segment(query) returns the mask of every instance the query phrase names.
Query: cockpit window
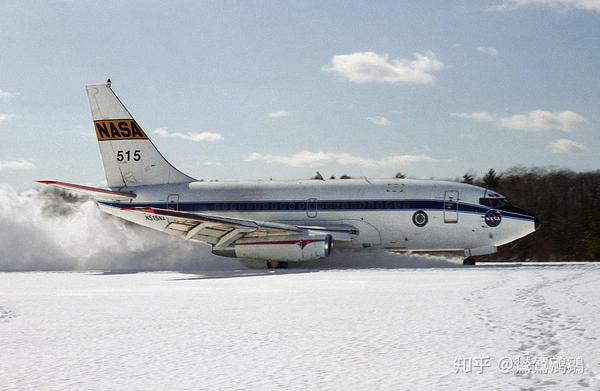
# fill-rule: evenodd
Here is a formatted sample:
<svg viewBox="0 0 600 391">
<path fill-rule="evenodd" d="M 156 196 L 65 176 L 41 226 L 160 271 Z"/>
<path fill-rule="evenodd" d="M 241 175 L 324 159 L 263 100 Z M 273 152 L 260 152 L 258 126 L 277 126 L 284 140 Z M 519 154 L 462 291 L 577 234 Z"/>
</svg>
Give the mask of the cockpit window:
<svg viewBox="0 0 600 391">
<path fill-rule="evenodd" d="M 484 197 L 479 200 L 480 204 L 486 206 L 490 208 L 501 210 L 501 211 L 515 213 L 528 216 L 531 216 L 531 214 L 524 210 L 518 207 L 513 205 L 505 198 L 501 196 L 499 197 L 495 197 Z"/>
<path fill-rule="evenodd" d="M 509 201 L 505 198 L 480 198 L 479 203 L 482 205 L 487 206 L 493 208 L 499 209 L 505 206 L 509 206 L 511 205 Z"/>
</svg>

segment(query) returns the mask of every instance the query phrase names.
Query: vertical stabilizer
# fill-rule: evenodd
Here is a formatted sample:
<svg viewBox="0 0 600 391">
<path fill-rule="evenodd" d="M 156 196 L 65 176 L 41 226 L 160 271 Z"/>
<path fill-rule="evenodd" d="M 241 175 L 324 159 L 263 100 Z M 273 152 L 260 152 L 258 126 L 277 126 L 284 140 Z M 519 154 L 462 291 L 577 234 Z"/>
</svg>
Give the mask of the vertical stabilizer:
<svg viewBox="0 0 600 391">
<path fill-rule="evenodd" d="M 160 153 L 112 90 L 109 81 L 105 84 L 93 85 L 86 86 L 96 134 L 107 180 L 108 187 L 115 188 L 145 185 L 177 183 L 189 182 L 195 180 L 184 174 L 171 165 Z"/>
</svg>

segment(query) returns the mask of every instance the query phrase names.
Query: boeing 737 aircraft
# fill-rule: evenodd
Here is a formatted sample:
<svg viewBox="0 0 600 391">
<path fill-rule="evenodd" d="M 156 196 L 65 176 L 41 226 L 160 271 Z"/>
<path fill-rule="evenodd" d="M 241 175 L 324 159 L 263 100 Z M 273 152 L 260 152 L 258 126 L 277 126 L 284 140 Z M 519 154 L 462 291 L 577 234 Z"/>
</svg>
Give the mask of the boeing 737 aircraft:
<svg viewBox="0 0 600 391">
<path fill-rule="evenodd" d="M 54 181 L 38 181 L 45 184 L 89 194 L 95 197 L 101 210 L 129 221 L 185 239 L 208 243 L 216 255 L 264 262 L 267 267 L 286 267 L 288 263 L 326 258 L 338 248 L 350 248 L 358 251 L 376 248 L 394 251 L 465 251 L 464 264 L 475 265 L 474 256 L 495 253 L 497 247 L 528 235 L 537 229 L 538 221 L 533 215 L 513 205 L 503 196 L 491 190 L 467 184 L 443 181 L 395 179 L 372 180 L 362 179 L 334 180 L 211 182 L 198 181 L 176 169 L 165 159 L 112 90 L 110 80 L 106 83 L 86 87 L 106 178 L 108 190 Z"/>
</svg>

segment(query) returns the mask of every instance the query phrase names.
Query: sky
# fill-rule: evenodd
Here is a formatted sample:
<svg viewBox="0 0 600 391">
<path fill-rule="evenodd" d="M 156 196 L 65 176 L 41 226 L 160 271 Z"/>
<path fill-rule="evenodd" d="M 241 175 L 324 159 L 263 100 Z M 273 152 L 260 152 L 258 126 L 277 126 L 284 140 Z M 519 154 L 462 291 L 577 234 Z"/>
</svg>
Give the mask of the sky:
<svg viewBox="0 0 600 391">
<path fill-rule="evenodd" d="M 501 171 L 517 165 L 562 167 L 580 171 L 600 169 L 600 77 L 600 0 L 528 0 L 373 2 L 171 1 L 3 1 L 0 8 L 0 181 L 21 189 L 31 187 L 34 180 L 51 179 L 102 186 L 105 180 L 84 87 L 111 78 L 113 89 L 168 160 L 190 176 L 204 180 L 302 179 L 319 171 L 325 176 L 346 174 L 374 178 L 392 177 L 397 171 L 416 178 L 456 178 L 469 171 L 480 174 L 492 167 Z"/>
</svg>

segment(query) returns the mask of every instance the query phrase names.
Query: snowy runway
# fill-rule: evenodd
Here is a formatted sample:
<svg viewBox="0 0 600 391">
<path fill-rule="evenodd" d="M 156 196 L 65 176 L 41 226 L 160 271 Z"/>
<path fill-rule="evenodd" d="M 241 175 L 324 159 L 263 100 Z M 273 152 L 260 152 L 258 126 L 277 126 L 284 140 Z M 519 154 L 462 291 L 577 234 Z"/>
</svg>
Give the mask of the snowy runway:
<svg viewBox="0 0 600 391">
<path fill-rule="evenodd" d="M 335 388 L 366 389 L 456 389 L 467 388 L 599 389 L 600 383 L 600 265 L 583 264 L 579 265 L 484 265 L 473 268 L 451 268 L 338 270 L 238 271 L 190 273 L 162 272 L 122 274 L 84 273 L 0 273 L 0 384 L 2 389 L 122 389 L 279 388 L 312 389 Z M 554 358 L 575 359 L 556 371 L 545 360 Z M 538 367 L 518 368 L 517 361 L 529 357 L 538 359 Z M 498 361 L 510 358 L 513 368 L 498 368 Z M 466 361 L 473 365 L 467 372 Z"/>
</svg>

